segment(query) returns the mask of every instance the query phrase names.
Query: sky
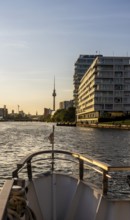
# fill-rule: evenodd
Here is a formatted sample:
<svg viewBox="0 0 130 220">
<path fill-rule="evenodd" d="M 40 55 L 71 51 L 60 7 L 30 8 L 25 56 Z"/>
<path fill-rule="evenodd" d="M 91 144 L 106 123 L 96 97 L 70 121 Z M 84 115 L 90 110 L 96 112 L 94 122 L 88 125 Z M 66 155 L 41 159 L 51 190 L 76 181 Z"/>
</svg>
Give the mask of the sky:
<svg viewBox="0 0 130 220">
<path fill-rule="evenodd" d="M 105 56 L 130 56 L 130 0 L 124 0 L 52 0 L 0 0 L 0 107 L 6 106 L 8 110 L 18 112 L 18 107 L 26 113 L 35 114 L 43 114 L 45 108 L 53 108 L 53 102 L 52 95 L 54 84 L 54 78 L 55 76 L 56 95 L 56 109 L 59 109 L 59 102 L 73 99 L 73 85 L 74 65 L 80 54 L 94 54 L 99 53 Z"/>
</svg>

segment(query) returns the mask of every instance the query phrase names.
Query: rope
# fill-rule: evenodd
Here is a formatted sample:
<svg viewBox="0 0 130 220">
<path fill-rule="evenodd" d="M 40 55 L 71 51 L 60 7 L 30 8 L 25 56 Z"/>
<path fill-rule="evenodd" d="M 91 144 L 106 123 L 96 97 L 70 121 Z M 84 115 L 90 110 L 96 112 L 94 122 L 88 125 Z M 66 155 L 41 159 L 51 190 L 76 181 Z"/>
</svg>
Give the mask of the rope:
<svg viewBox="0 0 130 220">
<path fill-rule="evenodd" d="M 25 219 L 26 220 L 36 220 L 36 218 L 33 212 L 27 204 L 27 200 L 25 190 L 22 188 L 14 189 L 16 188 L 12 189 L 8 203 L 7 208 L 7 215 L 9 220 L 21 220 L 21 219 L 24 215 Z"/>
</svg>

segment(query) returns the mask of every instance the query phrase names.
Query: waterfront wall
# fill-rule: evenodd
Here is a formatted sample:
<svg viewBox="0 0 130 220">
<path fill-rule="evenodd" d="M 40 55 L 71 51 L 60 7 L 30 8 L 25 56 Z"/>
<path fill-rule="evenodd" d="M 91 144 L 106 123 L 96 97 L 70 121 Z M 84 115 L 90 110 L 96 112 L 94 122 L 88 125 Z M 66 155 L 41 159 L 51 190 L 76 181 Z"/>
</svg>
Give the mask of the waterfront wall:
<svg viewBox="0 0 130 220">
<path fill-rule="evenodd" d="M 83 124 L 77 123 L 77 126 L 81 127 L 85 127 L 100 128 L 104 128 L 119 129 L 123 129 L 130 130 L 130 125 L 126 125 L 118 124 L 114 125 L 116 124 L 100 124 L 102 123 L 96 124 Z"/>
</svg>

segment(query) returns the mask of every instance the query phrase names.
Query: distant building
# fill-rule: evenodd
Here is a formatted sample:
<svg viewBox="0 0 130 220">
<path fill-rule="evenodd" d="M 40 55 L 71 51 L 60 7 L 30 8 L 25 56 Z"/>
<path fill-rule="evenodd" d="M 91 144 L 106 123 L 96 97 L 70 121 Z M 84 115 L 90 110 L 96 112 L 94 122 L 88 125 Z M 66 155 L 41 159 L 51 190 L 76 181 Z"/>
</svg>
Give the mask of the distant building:
<svg viewBox="0 0 130 220">
<path fill-rule="evenodd" d="M 52 111 L 49 107 L 49 110 L 48 108 L 44 108 L 44 115 L 45 119 L 48 115 L 51 115 Z"/>
<path fill-rule="evenodd" d="M 11 114 L 14 115 L 15 113 L 13 109 Z"/>
<path fill-rule="evenodd" d="M 90 123 L 94 123 L 98 122 L 101 118 L 114 117 L 126 115 L 130 115 L 130 57 L 110 57 L 104 56 L 106 57 L 97 57 L 93 62 L 90 67 L 86 72 L 81 81 L 78 92 L 77 120 L 77 122 Z"/>
<path fill-rule="evenodd" d="M 59 103 L 59 108 L 62 109 L 67 109 L 71 107 L 73 107 L 73 100 L 69 100 L 71 101 L 63 101 Z"/>
<path fill-rule="evenodd" d="M 20 116 L 24 117 L 25 115 L 24 111 L 22 110 L 20 110 L 19 113 Z"/>
<path fill-rule="evenodd" d="M 8 111 L 5 105 L 4 106 L 3 108 L 0 108 L 0 118 L 2 119 L 6 119 L 8 115 Z"/>
<path fill-rule="evenodd" d="M 80 83 L 81 80 L 84 75 L 90 66 L 97 56 L 102 57 L 102 55 L 97 54 L 95 55 L 80 55 L 75 64 L 75 67 L 73 79 L 74 89 L 73 94 L 74 100 L 74 104 L 75 108 L 77 106 L 78 96 L 78 90 Z"/>
</svg>

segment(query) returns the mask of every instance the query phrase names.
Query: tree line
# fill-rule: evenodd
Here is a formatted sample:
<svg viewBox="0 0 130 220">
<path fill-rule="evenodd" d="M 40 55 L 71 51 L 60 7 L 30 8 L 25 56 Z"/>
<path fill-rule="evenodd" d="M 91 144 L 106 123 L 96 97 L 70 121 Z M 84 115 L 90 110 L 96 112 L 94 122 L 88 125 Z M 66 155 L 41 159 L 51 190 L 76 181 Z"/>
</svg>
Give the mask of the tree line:
<svg viewBox="0 0 130 220">
<path fill-rule="evenodd" d="M 46 116 L 48 117 L 44 117 L 44 121 L 51 122 L 75 122 L 76 118 L 75 113 L 75 107 L 71 107 L 67 109 L 59 109 L 55 112 L 53 116 L 51 115 Z"/>
</svg>

